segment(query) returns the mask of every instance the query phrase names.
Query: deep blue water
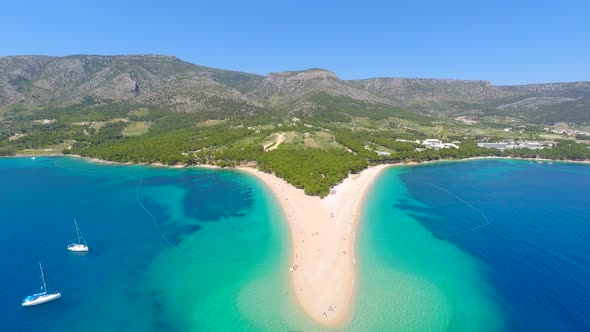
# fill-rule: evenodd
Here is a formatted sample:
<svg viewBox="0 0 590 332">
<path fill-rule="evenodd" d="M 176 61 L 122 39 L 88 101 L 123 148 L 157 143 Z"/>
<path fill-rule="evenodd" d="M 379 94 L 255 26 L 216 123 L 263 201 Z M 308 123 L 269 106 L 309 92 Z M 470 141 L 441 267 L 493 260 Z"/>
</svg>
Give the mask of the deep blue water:
<svg viewBox="0 0 590 332">
<path fill-rule="evenodd" d="M 590 166 L 560 163 L 541 163 L 522 161 L 504 161 L 496 160 L 438 164 L 407 168 L 399 174 L 407 189 L 408 197 L 394 206 L 410 215 L 441 240 L 449 242 L 482 263 L 484 274 L 494 291 L 494 297 L 501 310 L 506 328 L 512 331 L 590 331 Z M 412 234 L 396 234 L 398 241 L 421 241 Z"/>
<path fill-rule="evenodd" d="M 288 239 L 280 211 L 267 189 L 254 179 L 237 172 L 196 169 L 176 170 L 137 166 L 100 165 L 72 158 L 0 158 L 0 331 L 199 331 L 318 330 L 293 303 L 287 276 Z M 391 169 L 383 173 L 367 197 L 363 221 L 358 230 L 359 294 L 354 316 L 347 329 L 354 331 L 496 331 L 589 331 L 590 323 L 590 165 L 509 161 L 473 161 Z M 43 262 L 50 290 L 57 288 L 64 294 L 61 300 L 37 307 L 20 308 L 21 299 L 39 288 L 37 261 Z M 64 249 L 75 238 L 72 218 L 76 217 L 92 249 L 87 255 L 76 255 Z M 142 203 L 157 221 L 157 225 L 137 200 L 138 190 Z"/>
<path fill-rule="evenodd" d="M 222 330 L 258 330 L 263 327 L 286 329 L 289 321 L 280 314 L 281 310 L 299 317 L 286 301 L 287 284 L 282 273 L 287 243 L 281 214 L 267 190 L 254 179 L 239 172 L 201 169 L 176 169 L 135 166 L 102 165 L 71 158 L 1 158 L 0 166 L 0 331 L 181 331 Z M 58 288 L 63 294 L 61 299 L 41 306 L 22 308 L 19 303 L 27 295 L 37 292 L 40 285 L 37 261 L 42 261 L 50 292 Z M 67 252 L 65 247 L 75 239 L 73 217 L 78 221 L 90 247 L 88 255 Z M 157 227 L 137 199 L 138 190 L 142 203 L 157 220 Z"/>
</svg>

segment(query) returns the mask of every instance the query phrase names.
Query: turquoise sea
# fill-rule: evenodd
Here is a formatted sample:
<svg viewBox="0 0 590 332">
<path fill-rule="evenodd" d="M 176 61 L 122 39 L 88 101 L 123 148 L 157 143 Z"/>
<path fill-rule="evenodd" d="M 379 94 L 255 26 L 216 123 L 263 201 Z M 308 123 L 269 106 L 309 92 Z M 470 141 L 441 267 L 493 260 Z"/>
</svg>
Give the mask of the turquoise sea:
<svg viewBox="0 0 590 332">
<path fill-rule="evenodd" d="M 397 331 L 590 331 L 590 166 L 576 164 L 502 160 L 480 160 L 476 161 L 439 163 L 412 167 L 390 168 L 379 177 L 366 199 L 358 239 L 358 248 L 361 270 L 357 316 L 373 312 L 370 326 L 375 330 L 388 326 Z"/>
<path fill-rule="evenodd" d="M 309 323 L 293 302 L 288 285 L 288 235 L 279 209 L 268 190 L 255 179 L 239 172 L 202 169 L 181 169 L 95 164 L 81 159 L 38 157 L 34 161 L 29 158 L 1 158 L 0 166 L 0 331 L 198 331 L 283 330 Z M 38 291 L 40 284 L 38 266 L 39 259 L 43 264 L 50 290 L 57 288 L 62 292 L 62 299 L 40 306 L 21 309 L 20 302 L 24 296 Z M 67 252 L 65 247 L 75 239 L 73 220 L 75 216 L 91 248 L 87 255 Z"/>
<path fill-rule="evenodd" d="M 0 158 L 0 331 L 251 331 L 321 330 L 306 318 L 293 300 L 288 278 L 289 237 L 280 210 L 267 188 L 250 176 L 232 170 L 180 169 L 97 164 L 70 157 Z M 504 161 L 474 161 L 388 169 L 380 175 L 367 196 L 357 234 L 355 253 L 358 267 L 356 306 L 349 323 L 343 329 L 353 331 L 585 331 L 590 325 L 590 220 L 590 166 Z M 59 289 L 64 296 L 60 300 L 37 307 L 20 308 L 21 299 L 39 289 L 37 261 L 42 260 L 50 289 Z M 68 252 L 64 249 L 74 238 L 74 216 L 86 236 L 91 252 L 81 255 Z"/>
</svg>

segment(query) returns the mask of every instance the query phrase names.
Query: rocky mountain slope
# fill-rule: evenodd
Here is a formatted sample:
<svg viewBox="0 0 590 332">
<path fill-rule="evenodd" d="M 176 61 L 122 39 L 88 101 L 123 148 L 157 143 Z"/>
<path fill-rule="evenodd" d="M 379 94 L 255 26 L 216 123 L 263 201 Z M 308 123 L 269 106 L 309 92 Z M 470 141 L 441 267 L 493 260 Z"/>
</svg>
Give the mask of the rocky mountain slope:
<svg viewBox="0 0 590 332">
<path fill-rule="evenodd" d="M 264 110 L 296 113 L 305 112 L 312 114 L 328 109 L 332 112 L 338 112 L 339 107 L 346 108 L 353 104 L 355 115 L 365 109 L 379 108 L 380 112 L 387 112 L 388 108 L 427 114 L 431 116 L 454 117 L 459 115 L 480 116 L 511 116 L 534 122 L 590 122 L 590 82 L 555 83 L 514 86 L 496 86 L 484 81 L 429 79 L 379 78 L 356 80 L 341 80 L 332 72 L 321 69 L 272 73 L 266 76 L 197 66 L 174 57 L 154 55 L 104 56 L 76 55 L 64 57 L 32 56 L 0 57 L 0 109 L 17 106 L 72 105 L 89 98 L 103 102 L 118 101 L 141 105 L 157 105 L 169 110 L 187 112 L 236 112 L 251 114 Z"/>
<path fill-rule="evenodd" d="M 232 104 L 239 110 L 261 107 L 243 95 L 263 77 L 257 75 L 212 69 L 191 64 L 173 57 L 154 55 L 120 56 L 94 56 L 81 55 L 63 57 L 29 56 L 0 57 L 0 105 L 21 104 L 75 104 L 90 96 L 96 100 L 126 101 L 140 103 L 157 104 L 177 110 L 184 111 L 217 110 L 224 103 Z"/>
</svg>

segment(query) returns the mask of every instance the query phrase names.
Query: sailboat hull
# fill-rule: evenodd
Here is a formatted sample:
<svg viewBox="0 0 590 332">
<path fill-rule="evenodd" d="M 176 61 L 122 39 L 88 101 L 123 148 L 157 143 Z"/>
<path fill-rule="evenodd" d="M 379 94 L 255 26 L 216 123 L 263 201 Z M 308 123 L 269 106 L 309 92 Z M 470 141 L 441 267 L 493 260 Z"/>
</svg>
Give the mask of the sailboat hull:
<svg viewBox="0 0 590 332">
<path fill-rule="evenodd" d="M 74 252 L 88 252 L 89 250 L 89 249 L 86 245 L 75 243 L 71 243 L 73 244 L 68 245 L 67 250 Z"/>
<path fill-rule="evenodd" d="M 75 218 L 74 219 L 74 223 L 78 242 L 72 243 L 66 248 L 70 251 L 75 252 L 88 252 L 89 250 L 85 239 L 84 238 Z"/>
<path fill-rule="evenodd" d="M 61 293 L 57 292 L 59 293 L 47 294 L 37 295 L 31 296 L 25 299 L 21 304 L 23 307 L 34 306 L 42 304 L 59 299 L 60 297 L 61 299 Z"/>
</svg>

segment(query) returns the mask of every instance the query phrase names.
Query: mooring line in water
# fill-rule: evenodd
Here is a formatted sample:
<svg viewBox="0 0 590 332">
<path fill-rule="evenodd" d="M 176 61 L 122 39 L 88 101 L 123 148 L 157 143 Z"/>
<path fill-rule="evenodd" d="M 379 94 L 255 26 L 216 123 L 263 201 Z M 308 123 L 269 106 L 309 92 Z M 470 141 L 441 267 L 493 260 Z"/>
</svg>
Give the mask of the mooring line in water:
<svg viewBox="0 0 590 332">
<path fill-rule="evenodd" d="M 267 264 L 263 264 L 244 261 L 235 261 L 219 259 L 212 257 L 203 256 L 185 252 L 173 244 L 162 232 L 155 216 L 146 208 L 141 199 L 140 194 L 140 188 L 144 179 L 125 174 L 117 173 L 110 173 L 112 174 L 129 178 L 138 182 L 136 188 L 136 199 L 141 208 L 152 218 L 154 226 L 157 231 L 167 244 L 179 254 L 186 257 L 224 264 L 254 266 L 265 267 L 270 266 Z M 54 161 L 54 165 L 59 168 L 82 172 L 99 173 L 99 171 L 94 171 L 72 168 L 61 165 L 56 161 Z"/>
<path fill-rule="evenodd" d="M 235 261 L 223 260 L 215 258 L 197 255 L 190 253 L 186 253 L 177 247 L 162 233 L 154 215 L 145 207 L 141 200 L 140 195 L 140 187 L 144 179 L 139 179 L 138 186 L 137 184 L 136 191 L 137 201 L 143 209 L 152 219 L 155 227 L 158 232 L 161 236 L 167 243 L 171 247 L 181 255 L 188 257 L 201 259 L 213 262 L 228 264 L 240 265 L 261 266 L 269 266 L 266 264 L 262 264 L 243 261 Z"/>
<path fill-rule="evenodd" d="M 406 236 L 394 237 L 378 238 L 381 240 L 416 239 L 423 239 L 433 237 L 444 237 L 461 234 L 469 233 L 484 227 L 490 225 L 490 221 L 489 220 L 483 211 L 475 207 L 471 204 L 456 194 L 452 192 L 441 186 L 436 185 L 432 183 L 422 182 L 425 184 L 432 186 L 441 190 L 453 196 L 457 199 L 465 204 L 475 211 L 480 213 L 484 223 L 475 226 L 471 228 L 453 232 L 433 234 L 429 236 Z"/>
</svg>

